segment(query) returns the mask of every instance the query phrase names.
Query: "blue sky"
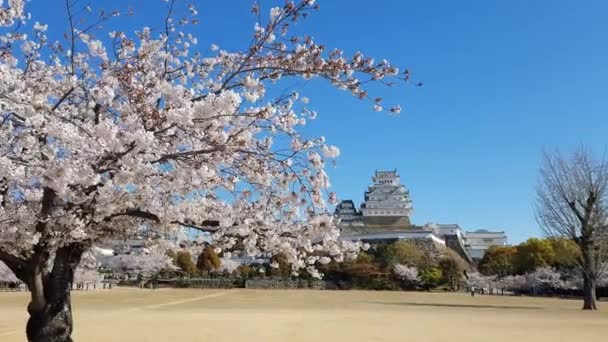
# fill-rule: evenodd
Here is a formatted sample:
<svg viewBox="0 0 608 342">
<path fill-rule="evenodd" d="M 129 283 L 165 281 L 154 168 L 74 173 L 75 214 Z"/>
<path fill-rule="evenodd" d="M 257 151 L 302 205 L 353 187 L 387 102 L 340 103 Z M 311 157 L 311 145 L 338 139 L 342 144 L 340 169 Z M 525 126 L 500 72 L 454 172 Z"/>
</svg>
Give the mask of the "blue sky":
<svg viewBox="0 0 608 342">
<path fill-rule="evenodd" d="M 351 198 L 359 203 L 375 169 L 397 169 L 411 193 L 415 210 L 413 222 L 457 223 L 469 230 L 481 228 L 506 230 L 512 243 L 541 234 L 533 215 L 534 191 L 542 148 L 570 150 L 582 144 L 599 152 L 604 152 L 608 109 L 608 20 L 608 3 L 604 1 L 519 0 L 495 1 L 324 0 L 318 0 L 322 9 L 296 28 L 330 47 L 340 47 L 348 54 L 359 50 L 367 55 L 390 60 L 394 65 L 411 69 L 414 79 L 424 82 L 424 86 L 375 89 L 390 103 L 400 103 L 404 110 L 398 117 L 373 112 L 370 104 L 356 100 L 346 93 L 333 90 L 318 82 L 292 81 L 283 84 L 303 89 L 303 94 L 311 98 L 311 106 L 319 112 L 319 118 L 304 130 L 307 135 L 323 135 L 343 151 L 335 167 L 328 167 L 334 189 L 344 199 Z M 228 49 L 243 48 L 255 21 L 249 12 L 250 1 L 239 0 L 197 1 L 201 22 L 196 30 L 202 50 L 212 42 Z M 133 7 L 135 17 L 115 21 L 107 26 L 121 25 L 122 29 L 161 25 L 163 4 L 160 0 L 94 1 L 105 6 Z M 61 0 L 32 0 L 28 8 L 35 19 L 48 24 L 51 37 L 59 39 L 67 26 Z M 263 9 L 268 10 L 275 1 L 262 1 Z"/>
</svg>

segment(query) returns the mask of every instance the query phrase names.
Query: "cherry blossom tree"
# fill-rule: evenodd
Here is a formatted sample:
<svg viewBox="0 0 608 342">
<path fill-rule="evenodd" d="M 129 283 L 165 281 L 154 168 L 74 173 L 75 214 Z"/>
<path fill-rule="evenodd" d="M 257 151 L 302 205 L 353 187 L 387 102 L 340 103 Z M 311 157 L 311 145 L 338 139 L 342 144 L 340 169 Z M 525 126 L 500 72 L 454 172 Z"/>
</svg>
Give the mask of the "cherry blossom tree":
<svg viewBox="0 0 608 342">
<path fill-rule="evenodd" d="M 162 270 L 176 270 L 173 260 L 162 251 L 152 250 L 147 250 L 147 251 L 140 253 L 123 254 L 111 257 L 109 260 L 109 267 L 116 273 L 126 277 L 139 276 L 142 280 L 146 280 L 158 274 Z"/>
<path fill-rule="evenodd" d="M 480 289 L 490 288 L 494 280 L 494 277 L 485 276 L 478 272 L 472 272 L 468 275 L 467 284 L 470 287 L 474 287 Z"/>
<path fill-rule="evenodd" d="M 507 276 L 497 279 L 497 287 L 501 287 L 499 288 L 517 293 L 529 290 L 529 285 L 528 280 L 526 276 L 520 275 L 513 275 L 511 276 Z"/>
<path fill-rule="evenodd" d="M 97 258 L 94 252 L 91 250 L 84 253 L 79 264 L 74 273 L 74 283 L 78 284 L 82 287 L 88 289 L 89 285 L 93 285 L 97 284 L 101 282 L 101 276 L 98 271 L 99 265 Z"/>
<path fill-rule="evenodd" d="M 218 270 L 220 272 L 226 274 L 232 274 L 236 271 L 240 265 L 241 267 L 241 263 L 231 258 L 224 257 L 220 259 L 220 266 Z"/>
<path fill-rule="evenodd" d="M 214 45 L 209 50 L 196 47 L 197 39 L 186 27 L 197 23 L 195 7 L 176 0 L 166 1 L 167 15 L 162 30 L 144 27 L 133 34 L 116 30 L 109 32 L 109 38 L 97 28 L 122 13 L 109 10 L 92 19 L 83 18 L 90 8 L 78 8 L 78 1 L 65 0 L 68 26 L 67 43 L 51 40 L 46 34 L 47 25 L 27 20 L 23 0 L 11 0 L 0 3 L 0 186 L 0 258 L 32 291 L 26 333 L 29 341 L 71 341 L 72 324 L 70 288 L 82 256 L 94 245 L 104 245 L 107 240 L 143 234 L 160 237 L 183 227 L 213 234 L 214 245 L 225 251 L 261 258 L 283 252 L 293 267 L 320 277 L 314 266 L 327 258 L 339 261 L 356 253 L 359 245 L 340 241 L 333 217 L 327 211 L 326 202 L 336 202 L 336 194 L 328 192 L 329 180 L 324 169 L 327 160 L 339 156 L 339 149 L 327 143 L 324 137 L 308 138 L 299 134 L 300 128 L 317 115 L 296 91 L 277 96 L 284 78 L 321 79 L 369 103 L 377 111 L 401 112 L 399 106 L 386 107 L 381 97 L 372 97 L 364 87 L 371 82 L 390 85 L 398 81 L 409 82 L 409 71 L 400 71 L 385 60 L 377 61 L 358 52 L 348 58 L 338 49 L 331 50 L 307 36 L 291 36 L 288 30 L 318 8 L 314 0 L 293 0 L 264 14 L 256 3 L 251 10 L 256 18 L 250 45 L 232 52 Z"/>
<path fill-rule="evenodd" d="M 396 264 L 393 268 L 393 272 L 396 277 L 409 283 L 414 285 L 420 283 L 420 279 L 417 268 L 413 266 L 409 266 L 400 264 Z"/>
<path fill-rule="evenodd" d="M 562 275 L 555 268 L 549 267 L 540 267 L 533 272 L 526 274 L 527 281 L 530 288 L 535 288 L 541 286 L 547 287 L 553 289 L 564 288 L 564 283 L 562 279 Z"/>
</svg>

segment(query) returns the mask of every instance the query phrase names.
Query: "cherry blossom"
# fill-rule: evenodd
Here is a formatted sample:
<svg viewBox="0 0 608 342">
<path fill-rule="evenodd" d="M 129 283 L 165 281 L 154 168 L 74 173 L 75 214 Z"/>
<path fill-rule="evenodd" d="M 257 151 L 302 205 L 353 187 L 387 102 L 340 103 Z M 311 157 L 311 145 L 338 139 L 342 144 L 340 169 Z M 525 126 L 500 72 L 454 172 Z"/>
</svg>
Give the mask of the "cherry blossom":
<svg viewBox="0 0 608 342">
<path fill-rule="evenodd" d="M 564 286 L 563 282 L 561 278 L 561 274 L 555 269 L 551 267 L 540 267 L 533 272 L 526 275 L 528 283 L 531 287 L 541 286 L 545 286 L 551 288 L 563 288 Z"/>
<path fill-rule="evenodd" d="M 94 245 L 103 246 L 112 240 L 144 235 L 155 241 L 180 228 L 209 233 L 220 251 L 261 259 L 280 253 L 286 254 L 295 271 L 304 269 L 311 275 L 320 276 L 314 267 L 323 260 L 341 261 L 358 253 L 360 244 L 340 241 L 336 223 L 327 208 L 327 198 L 334 203 L 336 194 L 328 195 L 329 179 L 324 170 L 327 161 L 339 155 L 339 149 L 327 144 L 325 139 L 301 135 L 302 126 L 317 115 L 296 92 L 271 98 L 286 86 L 280 81 L 288 78 L 319 79 L 372 104 L 377 111 L 386 110 L 381 97 L 372 98 L 364 87 L 372 81 L 390 85 L 398 81 L 409 82 L 409 70 L 402 74 L 386 60 L 378 62 L 358 52 L 349 58 L 339 49 L 331 49 L 307 36 L 289 36 L 289 30 L 318 8 L 312 0 L 289 1 L 266 16 L 259 16 L 252 30 L 251 43 L 242 50 L 228 51 L 213 45 L 210 52 L 196 50 L 197 39 L 186 28 L 197 23 L 195 7 L 183 5 L 184 14 L 178 17 L 180 1 L 171 0 L 164 29 L 141 28 L 133 34 L 116 30 L 105 33 L 94 31 L 99 26 L 80 22 L 75 13 L 88 13 L 74 1 L 66 1 L 70 26 L 67 43 L 49 40 L 44 22 L 28 23 L 23 1 L 9 0 L 0 10 L 0 77 L 0 259 L 32 289 L 31 313 L 42 326 L 32 326 L 27 336 L 32 339 L 44 332 L 46 323 L 70 321 L 69 295 L 49 303 L 45 296 L 45 288 L 68 288 L 79 261 Z M 117 256 L 117 267 L 129 268 L 142 258 L 154 259 L 137 271 L 148 274 L 165 260 L 147 255 Z M 107 11 L 93 22 L 102 23 L 120 15 L 120 11 Z M 17 31 L 17 22 L 32 26 L 35 33 L 29 37 Z M 56 329 L 57 334 L 69 334 L 72 328 Z M 60 308 L 48 309 L 48 305 L 64 305 Z M 54 316 L 43 316 L 50 311 L 58 313 Z"/>
<path fill-rule="evenodd" d="M 468 275 L 467 283 L 469 287 L 481 288 L 481 289 L 489 287 L 489 286 L 494 279 L 491 277 L 485 276 L 480 273 L 476 272 L 473 272 Z"/>
<path fill-rule="evenodd" d="M 114 256 L 108 259 L 108 266 L 116 273 L 128 278 L 129 277 L 139 277 L 144 280 L 157 275 L 162 270 L 174 270 L 176 269 L 171 258 L 164 253 L 157 250 L 147 250 L 140 253 L 122 254 Z"/>
<path fill-rule="evenodd" d="M 420 282 L 420 277 L 419 279 L 418 271 L 416 267 L 399 264 L 396 264 L 393 268 L 393 272 L 398 278 L 414 284 L 416 284 Z"/>
<path fill-rule="evenodd" d="M 0 27 L 5 26 L 10 26 L 14 24 L 15 20 L 19 20 L 24 19 L 25 15 L 24 10 L 24 0 L 8 0 L 6 5 L 4 4 L 4 0 L 0 0 Z"/>
<path fill-rule="evenodd" d="M 99 264 L 97 260 L 97 257 L 93 251 L 90 251 L 83 254 L 82 258 L 79 265 L 76 269 L 74 273 L 74 283 L 83 285 L 96 284 L 101 283 L 102 277 L 98 271 L 99 267 Z"/>
</svg>

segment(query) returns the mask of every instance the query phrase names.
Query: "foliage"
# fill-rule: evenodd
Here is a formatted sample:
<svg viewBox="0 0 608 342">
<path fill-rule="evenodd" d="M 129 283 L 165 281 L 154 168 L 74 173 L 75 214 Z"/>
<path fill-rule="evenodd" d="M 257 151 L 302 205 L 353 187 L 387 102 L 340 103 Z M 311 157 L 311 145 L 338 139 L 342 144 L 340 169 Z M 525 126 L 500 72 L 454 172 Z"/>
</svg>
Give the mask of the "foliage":
<svg viewBox="0 0 608 342">
<path fill-rule="evenodd" d="M 428 267 L 419 268 L 418 271 L 421 282 L 424 288 L 429 289 L 435 288 L 440 285 L 443 277 L 442 271 L 440 268 L 433 266 L 426 266 Z"/>
<path fill-rule="evenodd" d="M 249 278 L 257 276 L 257 273 L 255 269 L 248 265 L 242 264 L 236 268 L 236 271 L 240 277 L 245 278 Z"/>
<path fill-rule="evenodd" d="M 531 272 L 538 268 L 547 266 L 551 264 L 555 256 L 551 242 L 545 239 L 531 238 L 517 246 L 515 255 L 514 256 L 514 265 L 515 269 L 518 274 L 523 274 Z"/>
<path fill-rule="evenodd" d="M 168 249 L 165 254 L 166 254 L 166 256 L 170 258 L 175 265 L 176 263 L 177 255 L 175 251 L 172 249 Z"/>
<path fill-rule="evenodd" d="M 373 263 L 363 262 L 356 262 L 348 267 L 347 271 L 350 276 L 355 279 L 360 281 L 371 278 L 380 276 L 382 273 L 380 269 L 377 265 Z"/>
<path fill-rule="evenodd" d="M 191 255 L 190 252 L 186 251 L 179 251 L 177 254 L 176 260 L 176 264 L 185 274 L 192 275 L 196 273 L 197 269 L 196 265 L 193 260 Z"/>
<path fill-rule="evenodd" d="M 196 268 L 202 273 L 204 272 L 208 273 L 216 270 L 221 267 L 221 262 L 220 258 L 216 252 L 214 247 L 207 245 L 203 250 L 199 256 L 196 264 Z"/>
<path fill-rule="evenodd" d="M 269 275 L 274 276 L 284 277 L 286 278 L 292 276 L 292 268 L 290 263 L 286 254 L 282 253 L 278 253 L 271 258 L 270 268 Z"/>
<path fill-rule="evenodd" d="M 577 266 L 579 262 L 581 255 L 580 250 L 576 243 L 569 238 L 561 237 L 554 238 L 548 238 L 554 252 L 554 257 L 551 263 L 553 267 L 564 269 L 573 268 Z"/>
<path fill-rule="evenodd" d="M 400 240 L 388 246 L 385 251 L 382 257 L 388 266 L 391 267 L 396 264 L 408 265 L 413 266 L 420 267 L 428 265 L 431 263 L 430 257 L 413 242 L 406 240 Z"/>
<path fill-rule="evenodd" d="M 449 286 L 452 291 L 456 290 L 457 287 L 461 280 L 463 276 L 463 272 L 465 269 L 461 262 L 452 254 L 447 254 L 440 259 L 438 265 L 441 270 L 443 281 Z"/>
<path fill-rule="evenodd" d="M 517 251 L 517 247 L 505 246 L 492 246 L 487 250 L 479 264 L 478 267 L 481 273 L 485 275 L 495 275 L 499 277 L 503 277 L 515 274 L 514 258 Z"/>
</svg>

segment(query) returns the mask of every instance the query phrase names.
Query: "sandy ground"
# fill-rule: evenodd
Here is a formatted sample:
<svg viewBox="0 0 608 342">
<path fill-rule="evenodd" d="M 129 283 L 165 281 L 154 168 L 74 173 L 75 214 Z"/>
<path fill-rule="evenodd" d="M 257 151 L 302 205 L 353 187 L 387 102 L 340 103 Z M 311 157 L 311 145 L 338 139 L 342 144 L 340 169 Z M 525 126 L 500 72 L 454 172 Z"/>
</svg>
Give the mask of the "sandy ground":
<svg viewBox="0 0 608 342">
<path fill-rule="evenodd" d="M 75 340 L 88 342 L 113 341 L 211 341 L 215 342 L 254 341 L 272 342 L 349 341 L 403 341 L 478 342 L 604 341 L 608 340 L 608 303 L 600 303 L 600 312 L 581 312 L 579 301 L 551 299 L 484 296 L 471 297 L 464 294 L 397 292 L 278 290 L 190 290 L 164 289 L 155 291 L 117 288 L 110 291 L 75 292 L 73 303 L 75 314 Z M 27 293 L 0 293 L 0 342 L 24 341 L 24 326 L 27 318 L 26 311 Z"/>
</svg>

